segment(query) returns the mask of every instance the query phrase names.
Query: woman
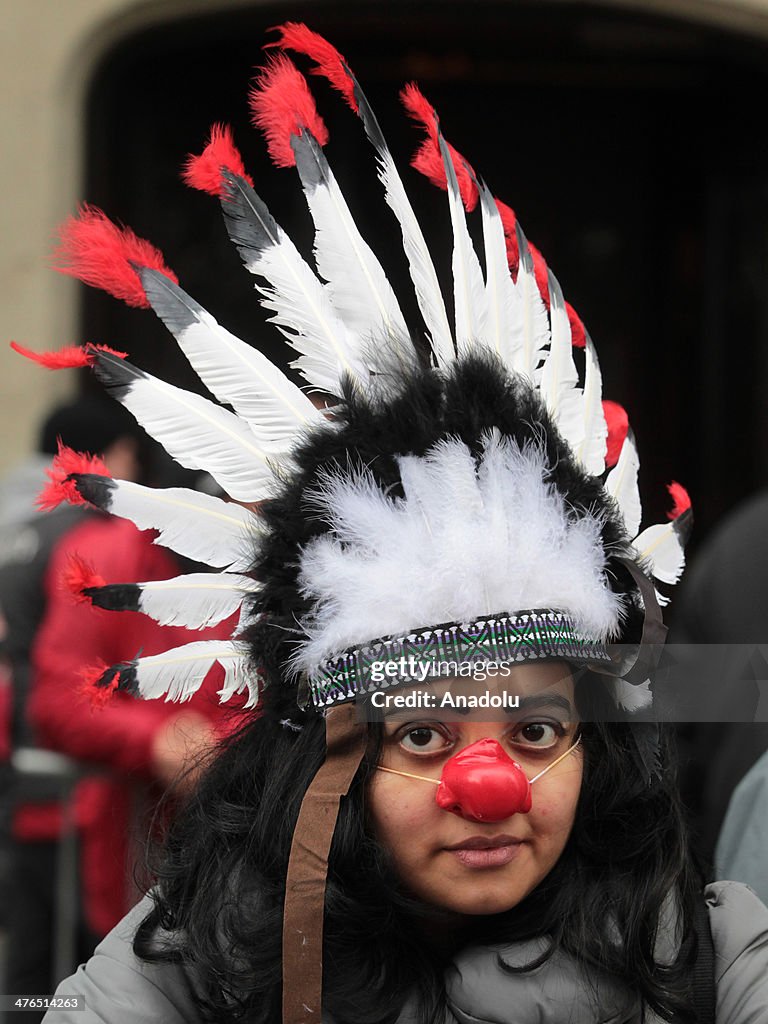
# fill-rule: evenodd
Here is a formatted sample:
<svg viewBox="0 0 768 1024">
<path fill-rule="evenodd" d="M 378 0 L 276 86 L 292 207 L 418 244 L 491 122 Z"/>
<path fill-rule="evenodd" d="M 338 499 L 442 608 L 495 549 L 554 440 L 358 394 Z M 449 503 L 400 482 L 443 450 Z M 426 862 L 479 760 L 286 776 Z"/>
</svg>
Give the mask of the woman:
<svg viewBox="0 0 768 1024">
<path fill-rule="evenodd" d="M 676 940 L 664 910 L 671 895 L 691 918 L 701 886 L 687 862 L 679 809 L 667 772 L 648 788 L 633 752 L 630 726 L 583 724 L 579 746 L 573 746 L 578 727 L 570 714 L 552 708 L 491 723 L 394 713 L 378 732 L 378 742 L 343 808 L 331 853 L 326 912 L 326 962 L 344 967 L 326 972 L 324 1001 L 329 1021 L 420 1020 L 640 1020 L 640 999 L 652 1008 L 645 1019 L 666 1019 L 691 1004 L 691 943 L 675 964 Z M 280 1020 L 280 943 L 284 879 L 294 819 L 303 790 L 324 752 L 324 734 L 317 716 L 293 714 L 298 732 L 267 716 L 251 724 L 220 758 L 172 838 L 156 906 L 145 900 L 93 961 L 58 991 L 83 995 L 94 1020 Z M 568 744 L 571 753 L 533 786 L 532 811 L 489 824 L 470 822 L 437 807 L 430 783 L 375 771 L 376 764 L 435 778 L 457 748 L 488 736 L 499 739 L 532 778 Z M 766 1006 L 764 964 L 765 911 L 745 888 L 727 882 L 708 889 L 718 961 L 721 1005 L 717 1021 L 761 1020 Z M 479 836 L 494 843 L 506 836 L 521 845 L 499 863 L 482 864 L 483 848 L 465 841 Z M 519 693 L 526 685 L 514 676 L 488 685 Z M 571 698 L 572 683 L 558 672 L 555 688 Z M 184 923 L 184 932 L 161 933 L 163 921 Z"/>
<path fill-rule="evenodd" d="M 300 355 L 296 365 L 309 383 L 337 397 L 327 414 L 181 291 L 159 254 L 91 209 L 66 228 L 62 249 L 67 271 L 160 314 L 209 389 L 238 416 L 170 387 L 91 345 L 82 357 L 180 462 L 210 471 L 238 505 L 174 491 L 152 493 L 86 471 L 63 474 L 61 491 L 158 530 L 160 541 L 227 571 L 123 589 L 81 580 L 80 593 L 102 607 L 134 609 L 198 628 L 245 608 L 244 626 L 227 643 L 198 644 L 94 673 L 94 692 L 101 697 L 118 687 L 148 698 L 188 698 L 216 660 L 225 668 L 224 700 L 242 692 L 260 710 L 226 743 L 172 832 L 153 893 L 59 992 L 84 994 L 88 1020 L 350 1022 L 694 1019 L 713 974 L 690 983 L 708 942 L 699 880 L 690 865 L 663 741 L 654 725 L 627 724 L 625 706 L 653 669 L 663 631 L 652 579 L 676 581 L 690 512 L 680 487 L 673 522 L 640 530 L 637 458 L 632 434 L 603 412 L 598 362 L 582 325 L 513 218 L 442 138 L 433 110 L 414 86 L 403 97 L 428 134 L 416 164 L 447 190 L 454 235 L 454 327 L 449 324 L 428 249 L 372 112 L 345 59 L 303 25 L 282 26 L 279 45 L 308 54 L 361 118 L 376 153 L 388 203 L 398 219 L 426 333 L 417 357 L 399 305 L 375 256 L 359 235 L 322 151 L 327 135 L 299 71 L 283 56 L 271 62 L 251 100 L 276 163 L 296 165 L 316 228 L 317 277 L 257 198 L 227 131 L 217 127 L 203 155 L 189 161 L 187 181 L 221 196 L 227 227 L 269 308 Z M 766 913 L 741 886 L 707 892 L 716 962 L 718 1024 L 768 1019 L 765 970 Z M 479 204 L 483 224 L 485 269 L 474 252 L 463 211 Z"/>
</svg>

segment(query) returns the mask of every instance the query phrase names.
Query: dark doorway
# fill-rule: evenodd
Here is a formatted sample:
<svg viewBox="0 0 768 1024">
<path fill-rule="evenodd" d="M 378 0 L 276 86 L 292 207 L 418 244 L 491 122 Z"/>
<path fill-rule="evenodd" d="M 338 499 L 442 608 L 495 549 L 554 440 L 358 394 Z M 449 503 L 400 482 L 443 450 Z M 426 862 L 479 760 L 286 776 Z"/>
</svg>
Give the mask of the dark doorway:
<svg viewBox="0 0 768 1024">
<path fill-rule="evenodd" d="M 446 198 L 405 167 L 418 139 L 396 102 L 399 85 L 415 77 L 440 112 L 445 133 L 519 215 L 529 237 L 540 247 L 589 329 L 601 356 L 606 396 L 626 404 L 639 439 L 647 523 L 662 519 L 668 502 L 662 483 L 679 478 L 692 491 L 700 541 L 724 510 L 768 481 L 768 232 L 768 140 L 754 114 L 768 93 L 767 47 L 755 41 L 639 13 L 557 3 L 389 3 L 266 4 L 232 13 L 190 18 L 127 38 L 106 56 L 93 79 L 88 108 L 88 169 L 84 196 L 159 245 L 186 288 L 232 330 L 274 355 L 291 353 L 265 321 L 248 277 L 227 240 L 215 200 L 184 188 L 177 174 L 186 152 L 199 151 L 212 121 L 230 121 L 261 195 L 307 256 L 312 245 L 308 216 L 294 172 L 270 167 L 261 140 L 247 123 L 246 88 L 270 26 L 286 19 L 305 20 L 344 51 L 375 107 L 423 221 L 451 266 Z M 332 136 L 326 151 L 359 222 L 398 284 L 408 290 L 397 250 L 397 233 L 374 175 L 373 160 L 355 117 L 322 81 L 313 80 L 315 94 Z M 99 293 L 83 290 L 83 337 L 127 349 L 138 365 L 187 387 L 193 380 L 173 341 L 150 313 L 131 310 Z"/>
</svg>

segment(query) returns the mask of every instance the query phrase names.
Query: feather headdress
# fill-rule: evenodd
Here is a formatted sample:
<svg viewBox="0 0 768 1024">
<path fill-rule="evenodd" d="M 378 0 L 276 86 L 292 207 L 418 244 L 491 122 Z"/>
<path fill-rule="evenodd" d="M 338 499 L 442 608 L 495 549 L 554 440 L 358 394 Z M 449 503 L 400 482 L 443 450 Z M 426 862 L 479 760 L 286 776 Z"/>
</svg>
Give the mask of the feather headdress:
<svg viewBox="0 0 768 1024">
<path fill-rule="evenodd" d="M 182 465 L 208 471 L 238 506 L 182 490 L 148 491 L 133 484 L 75 473 L 57 485 L 71 500 L 91 502 L 159 532 L 158 541 L 233 574 L 232 583 L 151 588 L 147 583 L 92 598 L 108 607 L 138 607 L 167 621 L 213 621 L 219 609 L 241 607 L 260 616 L 250 648 L 274 649 L 265 633 L 281 623 L 279 676 L 308 675 L 354 646 L 435 624 L 544 607 L 566 612 L 575 629 L 596 642 L 619 641 L 639 602 L 632 585 L 618 584 L 610 562 L 619 555 L 637 562 L 656 580 L 673 584 L 680 575 L 691 504 L 677 484 L 673 522 L 641 529 L 637 445 L 620 406 L 602 401 L 602 382 L 595 348 L 540 253 L 526 239 L 512 210 L 493 195 L 464 157 L 444 138 L 436 111 L 413 82 L 401 93 L 406 110 L 425 132 L 413 165 L 446 192 L 453 235 L 453 326 L 424 236 L 378 122 L 348 62 L 328 42 L 301 24 L 280 26 L 274 55 L 251 89 L 250 108 L 276 166 L 295 166 L 316 229 L 312 259 L 302 256 L 255 191 L 227 125 L 214 125 L 203 153 L 188 158 L 183 172 L 187 183 L 219 197 L 227 229 L 255 283 L 259 299 L 297 354 L 295 367 L 309 385 L 331 394 L 338 403 L 329 418 L 280 370 L 229 331 L 182 289 L 159 250 L 89 205 L 63 226 L 57 268 L 132 304 L 154 309 L 219 405 L 154 378 L 102 345 L 40 356 L 15 348 L 48 367 L 90 365 L 109 389 Z M 371 246 L 359 230 L 323 150 L 329 138 L 305 78 L 285 51 L 306 55 L 357 114 L 372 145 L 385 199 L 398 221 L 423 324 L 406 325 L 398 300 Z M 151 695 L 170 689 L 183 699 L 198 682 L 177 683 L 155 665 Z M 410 337 L 421 331 L 431 345 L 431 366 L 421 368 Z M 473 210 L 483 229 L 482 263 L 469 234 L 466 218 Z M 172 602 L 190 602 L 195 613 L 172 612 Z M 253 592 L 242 582 L 250 569 Z M 483 399 L 470 409 L 476 389 Z"/>
<path fill-rule="evenodd" d="M 633 661 L 611 655 L 610 646 L 662 636 L 654 582 L 676 583 L 691 520 L 690 501 L 680 484 L 671 485 L 672 521 L 642 528 L 637 444 L 622 407 L 603 401 L 601 373 L 594 345 L 541 254 L 528 242 L 512 209 L 494 195 L 465 158 L 446 140 L 435 109 L 413 83 L 402 92 L 403 105 L 425 133 L 412 165 L 447 193 L 446 215 L 452 227 L 451 284 L 442 289 L 426 237 L 374 113 L 347 61 L 331 44 L 302 24 L 280 26 L 273 56 L 249 94 L 253 118 L 277 167 L 295 168 L 315 229 L 313 253 L 302 255 L 255 190 L 227 125 L 216 124 L 202 153 L 186 159 L 185 182 L 219 198 L 227 231 L 255 283 L 257 297 L 296 354 L 293 365 L 309 387 L 332 396 L 322 412 L 292 380 L 187 294 L 157 248 L 88 205 L 63 228 L 57 268 L 138 307 L 149 308 L 164 322 L 215 402 L 155 379 L 109 348 L 91 345 L 42 355 L 15 348 L 46 367 L 88 366 L 182 465 L 210 472 L 231 502 L 182 489 L 152 490 L 107 476 L 105 467 L 63 453 L 44 499 L 49 508 L 61 500 L 88 503 L 158 532 L 156 541 L 217 570 L 164 581 L 105 585 L 86 566 L 73 567 L 68 582 L 81 599 L 107 609 L 141 611 L 162 623 L 201 628 L 241 611 L 230 639 L 194 642 L 173 651 L 87 672 L 87 685 L 96 698 L 122 689 L 146 698 L 189 699 L 216 662 L 224 669 L 223 701 L 247 690 L 247 707 L 262 701 L 286 723 L 297 696 L 327 710 L 328 768 L 336 764 L 332 795 L 346 792 L 366 747 L 346 705 L 372 684 L 365 670 L 372 656 L 401 651 L 499 651 L 512 660 L 567 657 L 610 675 L 617 700 Z M 362 122 L 384 196 L 399 229 L 422 322 L 410 325 L 372 245 L 355 222 L 324 148 L 330 139 L 305 77 L 285 51 L 309 58 Z M 312 783 L 302 805 L 287 873 L 284 934 L 284 1022 L 319 1020 L 323 882 L 316 864 L 327 857 L 335 818 Z M 476 252 L 467 216 L 482 230 L 482 252 Z M 314 797 L 325 803 L 317 819 L 310 811 Z"/>
</svg>

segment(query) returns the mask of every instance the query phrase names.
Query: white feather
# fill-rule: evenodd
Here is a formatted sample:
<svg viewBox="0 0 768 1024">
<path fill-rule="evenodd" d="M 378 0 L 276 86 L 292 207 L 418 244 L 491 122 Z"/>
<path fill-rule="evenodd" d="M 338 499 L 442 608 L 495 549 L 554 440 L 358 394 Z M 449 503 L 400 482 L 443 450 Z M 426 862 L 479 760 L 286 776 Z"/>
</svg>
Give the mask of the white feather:
<svg viewBox="0 0 768 1024">
<path fill-rule="evenodd" d="M 308 382 L 334 395 L 340 395 L 340 378 L 346 372 L 366 387 L 372 367 L 367 366 L 363 355 L 361 339 L 349 330 L 334 310 L 327 290 L 300 254 L 287 234 L 273 219 L 251 188 L 241 179 L 232 176 L 230 180 L 236 192 L 222 204 L 230 232 L 250 273 L 265 279 L 269 286 L 257 285 L 262 305 L 276 314 L 271 318 L 301 357 L 294 363 Z M 250 247 L 247 239 L 237 238 L 237 225 L 232 226 L 235 201 L 239 216 L 253 224 L 254 231 L 269 238 L 270 244 L 260 249 Z"/>
<path fill-rule="evenodd" d="M 511 371 L 519 360 L 523 342 L 520 301 L 519 293 L 515 288 L 509 271 L 503 225 L 496 203 L 488 188 L 483 183 L 480 190 L 486 270 L 486 292 L 488 316 L 487 329 L 487 341 Z"/>
<path fill-rule="evenodd" d="M 252 432 L 238 417 L 203 397 L 171 385 L 135 368 L 122 360 L 101 353 L 96 364 L 97 373 L 107 373 L 106 386 L 118 385 L 116 395 L 137 420 L 166 450 L 176 461 L 187 468 L 208 472 L 232 498 L 239 501 L 256 502 L 270 495 L 281 460 L 285 463 L 285 452 L 275 448 L 270 452 L 259 446 Z"/>
<path fill-rule="evenodd" d="M 532 258 L 525 236 L 518 222 L 516 227 L 519 255 L 518 271 L 516 285 L 521 301 L 523 343 L 518 362 L 513 368 L 533 381 L 544 351 L 550 342 L 550 333 L 547 312 L 536 282 Z"/>
<path fill-rule="evenodd" d="M 612 691 L 616 704 L 628 712 L 635 713 L 651 706 L 653 701 L 653 696 L 650 686 L 650 680 L 645 680 L 641 685 L 632 684 L 623 679 L 617 678 L 603 677 L 604 684 Z"/>
<path fill-rule="evenodd" d="M 572 353 L 572 336 L 568 317 L 559 283 L 550 271 L 549 276 L 550 315 L 551 332 L 550 349 L 542 369 L 540 385 L 540 391 L 560 433 L 575 452 L 584 439 L 584 425 L 583 394 L 578 387 L 578 375 Z"/>
<path fill-rule="evenodd" d="M 642 518 L 642 509 L 638 484 L 639 458 L 633 436 L 630 430 L 625 438 L 617 464 L 609 473 L 605 482 L 605 487 L 611 497 L 615 499 L 623 516 L 628 536 L 632 537 L 637 534 Z"/>
<path fill-rule="evenodd" d="M 536 446 L 522 450 L 496 432 L 486 437 L 479 466 L 469 449 L 459 439 L 445 438 L 424 456 L 398 459 L 405 497 L 397 498 L 380 490 L 368 472 L 328 475 L 312 498 L 314 511 L 330 524 L 330 532 L 311 541 L 301 554 L 300 585 L 317 610 L 300 623 L 308 639 L 297 655 L 296 668 L 308 670 L 349 646 L 437 622 L 460 621 L 485 614 L 551 607 L 565 611 L 595 640 L 617 635 L 621 614 L 621 598 L 611 591 L 606 575 L 599 515 L 574 516 L 548 479 L 546 457 Z"/>
<path fill-rule="evenodd" d="M 454 241 L 452 261 L 454 285 L 456 340 L 459 353 L 469 350 L 480 344 L 486 344 L 487 300 L 481 267 L 468 231 L 463 203 L 451 157 L 442 135 L 437 134 L 446 174 L 449 205 Z"/>
<path fill-rule="evenodd" d="M 230 404 L 240 418 L 246 421 L 256 437 L 262 444 L 278 443 L 288 447 L 307 426 L 326 422 L 308 397 L 259 351 L 236 337 L 218 323 L 216 319 L 163 274 L 146 268 L 141 275 L 143 285 L 153 308 L 173 333 L 180 347 L 203 382 L 219 401 Z"/>
<path fill-rule="evenodd" d="M 576 449 L 577 456 L 587 472 L 595 477 L 604 473 L 608 431 L 602 405 L 602 378 L 596 351 L 591 340 L 587 334 L 585 352 L 586 366 L 583 396 L 583 439 Z"/>
<path fill-rule="evenodd" d="M 636 537 L 633 544 L 640 560 L 647 562 L 654 577 L 662 582 L 673 584 L 679 580 L 685 564 L 684 549 L 674 522 L 650 526 Z"/>
<path fill-rule="evenodd" d="M 360 234 L 341 190 L 321 148 L 312 135 L 307 130 L 302 136 L 294 138 L 293 145 L 305 195 L 316 230 L 314 250 L 319 275 L 326 281 L 334 308 L 349 329 L 366 343 L 383 339 L 396 346 L 400 359 L 413 361 L 415 353 L 410 343 L 408 330 L 393 290 L 377 258 Z"/>
<path fill-rule="evenodd" d="M 240 571 L 247 570 L 253 562 L 256 550 L 261 538 L 261 531 L 256 517 L 241 505 L 183 488 L 153 489 L 132 482 L 115 480 L 110 482 L 108 502 L 103 507 L 111 513 L 130 520 L 140 529 L 155 529 L 159 534 L 154 542 L 170 548 L 181 555 L 214 567 Z"/>
<path fill-rule="evenodd" d="M 432 345 L 437 364 L 446 367 L 455 357 L 454 341 L 435 267 L 427 244 L 375 115 L 355 78 L 355 94 L 358 101 L 358 112 L 367 136 L 377 153 L 378 175 L 385 189 L 385 200 L 395 215 L 401 228 L 404 251 L 409 263 L 409 269 L 419 305 Z"/>
<path fill-rule="evenodd" d="M 164 696 L 166 701 L 182 702 L 190 699 L 196 693 L 215 664 L 220 664 L 224 670 L 225 680 L 219 695 L 222 702 L 248 688 L 249 698 L 244 707 L 255 707 L 259 697 L 257 677 L 249 672 L 248 651 L 244 644 L 233 641 L 212 640 L 193 642 L 157 655 L 140 658 L 134 663 L 138 692 L 143 699 L 157 699 Z"/>
<path fill-rule="evenodd" d="M 139 609 L 163 626 L 182 626 L 192 629 L 202 629 L 217 624 L 239 610 L 248 595 L 257 592 L 260 588 L 258 583 L 249 577 L 232 573 L 215 574 L 211 573 L 192 573 L 165 580 L 144 582 L 136 585 L 141 588 L 138 605 Z"/>
<path fill-rule="evenodd" d="M 435 267 L 421 229 L 389 150 L 379 151 L 379 177 L 385 188 L 385 198 L 400 224 L 404 251 L 408 260 L 410 273 L 419 305 L 438 365 L 447 366 L 455 357 L 454 341 Z"/>
</svg>

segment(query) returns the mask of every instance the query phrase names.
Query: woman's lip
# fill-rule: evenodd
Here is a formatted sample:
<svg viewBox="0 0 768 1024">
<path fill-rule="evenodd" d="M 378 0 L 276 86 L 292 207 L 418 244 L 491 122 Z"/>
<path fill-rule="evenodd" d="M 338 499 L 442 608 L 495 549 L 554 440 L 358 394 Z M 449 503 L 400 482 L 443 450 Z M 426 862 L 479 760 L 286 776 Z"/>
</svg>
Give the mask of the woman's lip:
<svg viewBox="0 0 768 1024">
<path fill-rule="evenodd" d="M 464 839 L 446 848 L 452 852 L 464 850 L 484 850 L 500 848 L 519 844 L 523 841 L 517 838 L 504 834 L 494 836 L 475 836 Z"/>
<path fill-rule="evenodd" d="M 511 862 L 517 856 L 522 845 L 518 840 L 501 845 L 480 847 L 470 847 L 464 846 L 448 850 L 465 866 L 474 869 L 492 868 L 505 865 Z"/>
</svg>

